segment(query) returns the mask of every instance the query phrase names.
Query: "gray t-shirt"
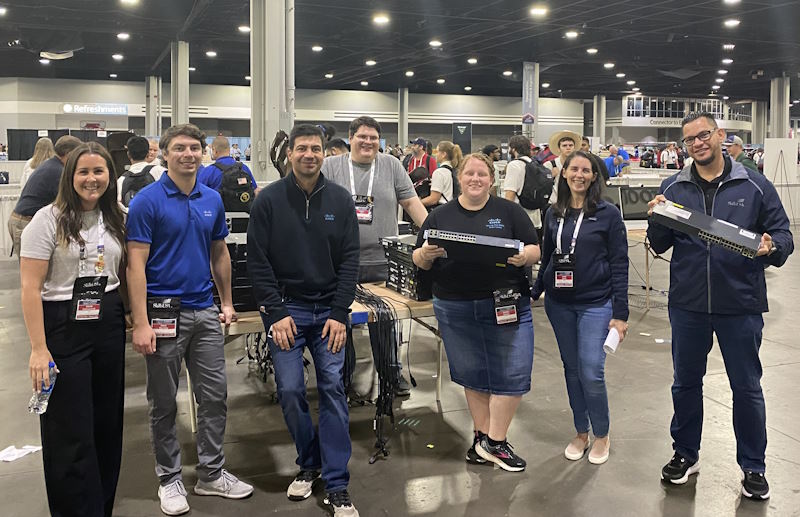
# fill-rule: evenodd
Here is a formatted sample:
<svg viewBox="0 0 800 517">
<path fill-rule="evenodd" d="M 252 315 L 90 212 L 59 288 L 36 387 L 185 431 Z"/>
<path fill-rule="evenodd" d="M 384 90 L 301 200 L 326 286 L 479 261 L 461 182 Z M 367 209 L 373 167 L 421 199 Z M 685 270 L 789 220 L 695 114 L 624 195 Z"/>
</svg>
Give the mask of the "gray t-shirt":
<svg viewBox="0 0 800 517">
<path fill-rule="evenodd" d="M 56 244 L 56 223 L 58 211 L 53 205 L 47 205 L 37 212 L 22 233 L 20 257 L 49 261 L 48 271 L 43 286 L 41 296 L 43 301 L 64 301 L 72 299 L 73 286 L 79 272 L 79 244 L 72 242 L 67 247 Z M 80 233 L 86 243 L 88 275 L 93 275 L 97 257 L 97 246 L 100 229 L 98 223 L 99 209 L 84 213 Z M 104 248 L 105 272 L 108 277 L 106 292 L 117 289 L 120 284 L 118 271 L 122 256 L 122 246 L 107 230 L 104 235 Z"/>
<path fill-rule="evenodd" d="M 372 224 L 359 224 L 360 242 L 360 265 L 378 265 L 387 263 L 379 238 L 396 235 L 398 231 L 398 202 L 417 196 L 408 174 L 403 168 L 401 162 L 389 155 L 378 153 L 376 159 L 372 195 L 374 199 L 373 220 Z M 321 172 L 329 180 L 342 186 L 353 194 L 351 188 L 349 166 L 350 154 L 327 157 L 323 163 Z M 355 190 L 355 195 L 367 196 L 368 192 L 371 167 L 352 162 Z"/>
</svg>

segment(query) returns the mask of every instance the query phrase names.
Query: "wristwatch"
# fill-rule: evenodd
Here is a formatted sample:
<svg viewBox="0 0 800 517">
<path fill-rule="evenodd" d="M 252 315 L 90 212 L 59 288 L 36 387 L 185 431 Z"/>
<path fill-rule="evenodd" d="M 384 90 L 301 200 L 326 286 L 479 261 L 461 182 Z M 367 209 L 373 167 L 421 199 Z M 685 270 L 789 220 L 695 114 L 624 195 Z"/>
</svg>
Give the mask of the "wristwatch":
<svg viewBox="0 0 800 517">
<path fill-rule="evenodd" d="M 770 256 L 777 251 L 778 248 L 773 243 L 767 254 L 767 256 Z"/>
</svg>

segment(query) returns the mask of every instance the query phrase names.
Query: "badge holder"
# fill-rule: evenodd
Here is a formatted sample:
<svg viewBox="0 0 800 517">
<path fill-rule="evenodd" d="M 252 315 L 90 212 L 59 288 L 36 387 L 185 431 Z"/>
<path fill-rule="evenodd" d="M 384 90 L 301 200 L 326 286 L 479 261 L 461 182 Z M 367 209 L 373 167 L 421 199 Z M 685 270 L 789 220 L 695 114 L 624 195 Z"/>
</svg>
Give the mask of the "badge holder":
<svg viewBox="0 0 800 517">
<path fill-rule="evenodd" d="M 493 292 L 496 321 L 498 325 L 516 323 L 519 321 L 518 310 L 518 302 L 521 296 L 520 292 L 511 288 L 506 289 L 496 290 Z"/>
<path fill-rule="evenodd" d="M 180 297 L 147 297 L 147 307 L 148 319 L 157 339 L 174 339 L 178 337 L 179 331 L 181 304 Z"/>
<path fill-rule="evenodd" d="M 85 243 L 80 242 L 79 259 L 79 273 L 73 285 L 70 316 L 71 321 L 81 322 L 101 320 L 102 316 L 103 299 L 108 280 L 105 270 L 104 253 L 104 237 L 105 229 L 101 212 L 98 219 L 98 225 L 99 231 L 97 249 L 97 258 L 94 268 L 95 275 L 88 276 L 88 256 Z"/>
<path fill-rule="evenodd" d="M 356 194 L 353 167 L 352 162 L 348 159 L 350 178 L 351 194 L 354 200 L 355 208 L 358 224 L 372 224 L 374 217 L 374 199 L 372 195 L 375 171 L 375 162 L 373 162 L 371 167 L 369 184 L 366 196 Z"/>
<path fill-rule="evenodd" d="M 573 289 L 575 284 L 574 280 L 576 265 L 575 254 L 575 250 L 577 239 L 584 215 L 582 210 L 576 222 L 570 245 L 569 253 L 561 253 L 561 244 L 564 221 L 564 217 L 560 218 L 556 241 L 557 247 L 552 256 L 553 267 L 554 271 L 554 288 L 559 289 Z"/>
</svg>

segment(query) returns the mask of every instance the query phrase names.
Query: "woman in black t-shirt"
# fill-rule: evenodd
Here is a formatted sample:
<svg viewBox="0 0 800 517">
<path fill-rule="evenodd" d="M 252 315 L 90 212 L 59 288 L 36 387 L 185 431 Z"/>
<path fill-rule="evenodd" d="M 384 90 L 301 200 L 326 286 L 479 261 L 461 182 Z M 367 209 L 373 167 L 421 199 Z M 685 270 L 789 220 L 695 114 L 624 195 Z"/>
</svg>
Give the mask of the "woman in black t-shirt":
<svg viewBox="0 0 800 517">
<path fill-rule="evenodd" d="M 530 307 L 529 288 L 524 269 L 538 261 L 540 254 L 535 228 L 524 210 L 518 204 L 489 195 L 489 190 L 494 182 L 494 171 L 491 160 L 485 155 L 478 153 L 467 156 L 462 163 L 458 175 L 461 193 L 455 201 L 441 206 L 429 215 L 421 229 L 413 259 L 416 265 L 425 270 L 431 270 L 433 277 L 434 309 L 448 357 L 452 381 L 463 386 L 474 424 L 473 442 L 465 458 L 471 463 L 494 462 L 507 471 L 523 471 L 527 462 L 516 454 L 506 440 L 507 431 L 522 395 L 530 390 L 533 355 L 533 329 Z M 427 228 L 519 240 L 525 244 L 522 253 L 509 257 L 506 264 L 483 263 L 445 257 L 445 249 L 423 242 Z M 496 303 L 496 294 L 501 291 L 510 295 Z"/>
</svg>

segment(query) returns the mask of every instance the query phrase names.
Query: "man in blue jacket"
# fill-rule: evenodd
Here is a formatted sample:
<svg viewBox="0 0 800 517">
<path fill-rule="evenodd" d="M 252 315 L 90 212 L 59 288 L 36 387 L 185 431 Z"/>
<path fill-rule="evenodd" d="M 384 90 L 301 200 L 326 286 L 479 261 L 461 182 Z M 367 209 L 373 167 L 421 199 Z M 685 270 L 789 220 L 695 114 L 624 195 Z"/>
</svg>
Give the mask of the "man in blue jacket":
<svg viewBox="0 0 800 517">
<path fill-rule="evenodd" d="M 716 334 L 733 394 L 733 421 L 737 444 L 737 461 L 742 470 L 742 495 L 759 500 L 770 498 L 769 486 L 765 477 L 766 422 L 765 405 L 760 382 L 762 371 L 759 355 L 763 325 L 762 313 L 768 310 L 764 269 L 769 266 L 782 266 L 793 251 L 793 237 L 789 230 L 789 221 L 774 186 L 760 174 L 750 171 L 721 153 L 726 134 L 709 113 L 692 113 L 682 122 L 683 140 L 694 163 L 664 181 L 657 196 L 650 202 L 650 206 L 669 200 L 761 234 L 760 248 L 755 259 L 749 259 L 681 232 L 675 231 L 651 221 L 647 233 L 653 250 L 662 253 L 673 247 L 670 269 L 669 313 L 672 330 L 672 350 L 674 373 L 672 392 L 674 413 L 670 429 L 675 453 L 671 461 L 662 468 L 662 479 L 680 485 L 699 470 L 699 454 L 703 417 L 702 383 L 713 334 Z"/>
<path fill-rule="evenodd" d="M 358 517 L 358 512 L 350 501 L 348 492 L 349 474 L 347 466 L 351 453 L 349 430 L 349 415 L 342 374 L 349 308 L 354 299 L 359 267 L 359 231 L 353 198 L 346 189 L 327 180 L 320 172 L 324 156 L 324 137 L 319 127 L 307 124 L 294 127 L 289 136 L 287 155 L 293 170 L 282 179 L 265 188 L 256 199 L 251 211 L 247 247 L 247 266 L 265 327 L 270 331 L 269 347 L 275 370 L 278 395 L 284 417 L 297 449 L 300 471 L 287 490 L 289 500 L 302 501 L 311 495 L 314 481 L 321 475 L 326 484 L 327 500 L 333 507 L 335 517 Z M 308 348 L 314 361 L 319 399 L 319 429 L 315 429 L 311 419 L 304 382 L 303 349 Z"/>
</svg>

